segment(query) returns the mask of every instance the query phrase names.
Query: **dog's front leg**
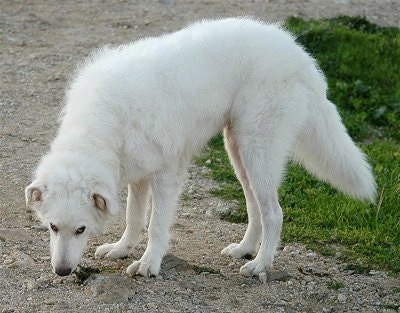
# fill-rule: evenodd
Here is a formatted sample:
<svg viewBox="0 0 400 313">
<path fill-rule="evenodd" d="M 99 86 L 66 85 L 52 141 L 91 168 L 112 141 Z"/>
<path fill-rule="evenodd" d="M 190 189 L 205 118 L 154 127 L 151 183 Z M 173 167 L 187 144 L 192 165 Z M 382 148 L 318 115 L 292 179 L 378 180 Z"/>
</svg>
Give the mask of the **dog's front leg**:
<svg viewBox="0 0 400 313">
<path fill-rule="evenodd" d="M 151 179 L 152 195 L 152 212 L 148 232 L 148 245 L 141 259 L 131 264 L 127 269 L 127 273 L 132 275 L 153 276 L 158 276 L 162 260 L 168 249 L 169 237 L 169 229 L 171 224 L 184 176 L 182 171 L 169 171 L 155 174 Z"/>
<path fill-rule="evenodd" d="M 135 248 L 138 242 L 140 233 L 143 231 L 145 224 L 145 216 L 149 198 L 150 184 L 146 178 L 136 184 L 128 184 L 128 192 L 126 214 L 126 228 L 122 236 L 119 241 L 109 244 L 109 242 L 98 247 L 95 253 L 95 257 L 104 257 L 112 259 L 125 258 Z"/>
</svg>

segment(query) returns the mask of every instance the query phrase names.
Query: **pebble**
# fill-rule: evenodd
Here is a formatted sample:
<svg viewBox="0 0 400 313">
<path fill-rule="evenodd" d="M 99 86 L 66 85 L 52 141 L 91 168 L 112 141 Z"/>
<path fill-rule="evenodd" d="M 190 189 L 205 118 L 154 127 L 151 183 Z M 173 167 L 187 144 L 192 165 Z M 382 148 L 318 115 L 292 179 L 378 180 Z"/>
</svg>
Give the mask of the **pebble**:
<svg viewBox="0 0 400 313">
<path fill-rule="evenodd" d="M 341 293 L 340 292 L 337 296 L 337 300 L 342 303 L 342 302 L 346 302 L 347 298 L 345 294 Z"/>
<path fill-rule="evenodd" d="M 152 311 L 156 311 L 158 308 L 157 304 L 155 303 L 151 303 L 153 302 L 146 304 L 146 308 L 152 310 Z"/>
<path fill-rule="evenodd" d="M 315 259 L 317 256 L 318 255 L 314 252 L 310 252 L 306 254 L 307 257 L 313 259 Z"/>
<path fill-rule="evenodd" d="M 312 281 L 310 281 L 307 285 L 307 290 L 312 291 L 313 291 L 316 284 L 316 282 Z"/>
<path fill-rule="evenodd" d="M 126 302 L 136 294 L 136 289 L 134 284 L 132 284 L 132 278 L 116 275 L 108 275 L 96 274 L 91 276 L 85 281 L 84 286 L 88 286 L 92 290 L 93 296 L 105 303 L 109 303 Z"/>
<path fill-rule="evenodd" d="M 29 279 L 24 285 L 27 290 L 30 291 L 37 288 L 38 287 L 38 283 L 34 280 L 33 279 Z"/>
<path fill-rule="evenodd" d="M 34 231 L 41 232 L 47 232 L 48 228 L 46 226 L 42 225 L 36 225 L 31 227 Z"/>
<path fill-rule="evenodd" d="M 357 302 L 359 305 L 363 305 L 366 301 L 366 300 L 362 298 L 358 298 L 357 301 Z"/>
<path fill-rule="evenodd" d="M 369 275 L 375 276 L 378 275 L 384 276 L 385 274 L 381 271 L 374 270 L 370 270 L 369 273 Z"/>
<path fill-rule="evenodd" d="M 291 277 L 291 275 L 286 271 L 269 271 L 271 272 L 267 272 L 267 278 L 268 282 L 275 281 L 284 281 L 282 282 L 288 281 Z"/>
</svg>

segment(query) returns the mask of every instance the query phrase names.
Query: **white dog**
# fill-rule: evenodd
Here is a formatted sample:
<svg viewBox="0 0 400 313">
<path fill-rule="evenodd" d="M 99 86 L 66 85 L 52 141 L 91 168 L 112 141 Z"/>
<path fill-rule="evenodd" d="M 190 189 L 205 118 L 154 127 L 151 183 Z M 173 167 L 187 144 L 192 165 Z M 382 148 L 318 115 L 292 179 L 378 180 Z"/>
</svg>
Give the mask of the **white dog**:
<svg viewBox="0 0 400 313">
<path fill-rule="evenodd" d="M 298 162 L 316 176 L 350 195 L 360 199 L 373 200 L 375 196 L 375 182 L 364 156 L 348 135 L 334 105 L 326 99 L 327 85 L 314 60 L 297 44 L 292 36 L 277 25 L 270 25 L 248 19 L 233 18 L 221 20 L 199 22 L 177 32 L 156 38 L 149 38 L 114 48 L 107 47 L 95 53 L 78 73 L 67 93 L 61 126 L 48 154 L 41 161 L 32 184 L 26 188 L 26 202 L 37 211 L 43 223 L 50 228 L 51 261 L 54 271 L 60 275 L 67 275 L 74 271 L 80 260 L 90 234 L 102 232 L 109 217 L 119 212 L 118 193 L 121 185 L 128 184 L 126 227 L 120 241 L 100 246 L 95 253 L 96 257 L 121 258 L 127 256 L 135 247 L 145 222 L 146 206 L 152 193 L 152 210 L 148 233 L 148 244 L 143 256 L 127 268 L 128 274 L 158 275 L 162 259 L 168 248 L 170 226 L 188 164 L 215 134 L 223 130 L 227 152 L 245 193 L 249 220 L 248 228 L 241 242 L 228 245 L 221 253 L 237 258 L 257 253 L 255 258 L 244 265 L 239 271 L 246 276 L 257 275 L 270 269 L 279 240 L 283 217 L 277 194 L 288 158 Z"/>
</svg>

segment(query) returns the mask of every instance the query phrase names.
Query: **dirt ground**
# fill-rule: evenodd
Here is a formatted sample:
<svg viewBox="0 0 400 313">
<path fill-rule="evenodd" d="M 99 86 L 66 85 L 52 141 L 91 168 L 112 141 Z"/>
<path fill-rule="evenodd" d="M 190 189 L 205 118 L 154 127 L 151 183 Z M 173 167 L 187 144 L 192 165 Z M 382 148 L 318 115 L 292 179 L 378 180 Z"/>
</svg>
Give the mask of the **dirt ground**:
<svg viewBox="0 0 400 313">
<path fill-rule="evenodd" d="M 400 27 L 400 0 L 260 0 L 238 1 L 198 0 L 148 1 L 140 0 L 46 1 L 2 0 L 0 5 L 0 152 L 0 307 L 3 312 L 260 312 L 400 312 L 400 278 L 377 271 L 362 275 L 347 270 L 339 255 L 331 258 L 323 257 L 296 244 L 282 244 L 275 261 L 275 270 L 281 274 L 264 284 L 257 278 L 246 278 L 239 275 L 238 269 L 246 260 L 233 260 L 220 255 L 221 249 L 229 243 L 239 241 L 244 233 L 245 225 L 234 225 L 218 220 L 217 212 L 233 205 L 211 197 L 207 192 L 215 185 L 203 177 L 204 168 L 192 167 L 173 229 L 170 256 L 165 259 L 160 276 L 155 278 L 129 277 L 124 274 L 126 267 L 144 251 L 146 236 L 131 257 L 118 261 L 96 260 L 93 255 L 97 245 L 118 240 L 124 228 L 123 216 L 119 217 L 104 236 L 94 237 L 85 256 L 85 264 L 102 269 L 101 273 L 92 277 L 83 284 L 78 284 L 75 277 L 60 278 L 51 272 L 47 230 L 25 209 L 24 190 L 41 155 L 46 152 L 57 127 L 57 121 L 68 79 L 77 64 L 94 49 L 103 45 L 123 43 L 144 37 L 176 30 L 190 22 L 203 18 L 245 15 L 258 17 L 265 20 L 278 21 L 292 15 L 308 18 L 330 17 L 342 14 L 366 16 L 370 20 L 379 24 Z"/>
</svg>

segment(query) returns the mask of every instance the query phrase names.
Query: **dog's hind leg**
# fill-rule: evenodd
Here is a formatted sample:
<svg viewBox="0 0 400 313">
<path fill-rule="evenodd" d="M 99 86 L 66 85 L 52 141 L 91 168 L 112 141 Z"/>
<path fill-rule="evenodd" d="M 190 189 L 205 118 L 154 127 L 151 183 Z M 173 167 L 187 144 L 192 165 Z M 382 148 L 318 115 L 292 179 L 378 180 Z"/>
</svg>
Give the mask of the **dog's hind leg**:
<svg viewBox="0 0 400 313">
<path fill-rule="evenodd" d="M 248 216 L 248 226 L 245 235 L 240 243 L 232 243 L 222 250 L 221 254 L 230 256 L 236 258 L 241 258 L 247 255 L 256 255 L 261 239 L 261 226 L 260 213 L 257 202 L 250 185 L 245 168 L 243 166 L 238 150 L 238 146 L 230 125 L 229 125 L 224 128 L 224 137 L 225 147 L 235 171 L 235 173 L 241 184 L 243 189 L 246 201 L 246 205 Z"/>
<path fill-rule="evenodd" d="M 259 216 L 262 228 L 261 243 L 259 250 L 254 260 L 250 261 L 240 268 L 240 273 L 245 276 L 259 275 L 260 273 L 271 270 L 273 261 L 280 238 L 283 219 L 283 213 L 278 201 L 278 191 L 284 172 L 286 164 L 291 154 L 298 131 L 304 120 L 302 115 L 298 113 L 298 119 L 296 120 L 293 113 L 287 114 L 281 114 L 282 111 L 276 110 L 280 114 L 268 115 L 268 120 L 255 122 L 256 127 L 248 127 L 248 132 L 238 132 L 236 135 L 238 147 L 238 153 L 241 159 L 247 175 L 251 189 L 257 202 L 259 210 Z M 243 129 L 243 127 L 238 127 L 238 129 Z"/>
<path fill-rule="evenodd" d="M 260 83 L 244 87 L 237 96 L 237 102 L 231 112 L 231 126 L 237 147 L 237 153 L 247 176 L 249 186 L 257 203 L 259 213 L 253 215 L 258 218 L 261 225 L 261 243 L 256 257 L 241 267 L 240 274 L 247 276 L 257 275 L 271 269 L 276 250 L 279 243 L 283 219 L 283 213 L 278 201 L 278 191 L 287 162 L 291 155 L 298 135 L 303 127 L 308 114 L 308 104 L 311 93 L 305 87 L 301 77 L 294 76 L 289 79 L 276 84 L 277 89 Z"/>
<path fill-rule="evenodd" d="M 260 149 L 256 146 L 252 147 L 248 146 L 241 150 L 241 155 L 253 192 L 258 204 L 260 222 L 262 226 L 262 238 L 259 250 L 254 260 L 250 261 L 240 268 L 240 273 L 245 276 L 251 276 L 260 274 L 271 269 L 276 250 L 279 243 L 283 219 L 283 215 L 282 210 L 278 202 L 278 196 L 277 192 L 284 167 L 285 156 L 275 148 L 271 148 L 269 158 L 265 149 Z M 277 155 L 281 155 L 278 160 Z"/>
<path fill-rule="evenodd" d="M 146 208 L 148 204 L 149 196 L 150 184 L 148 180 L 144 179 L 140 183 L 128 185 L 128 192 L 126 214 L 126 228 L 120 240 L 111 244 L 106 243 L 98 247 L 95 253 L 95 257 L 106 257 L 112 259 L 116 259 L 126 257 L 137 245 L 140 233 L 143 231 L 145 223 Z"/>
<path fill-rule="evenodd" d="M 148 242 L 146 250 L 140 260 L 132 263 L 127 269 L 127 273 L 132 275 L 153 276 L 157 276 L 159 273 L 162 259 L 168 250 L 169 236 L 169 231 L 183 180 L 185 176 L 184 174 L 186 171 L 181 168 L 176 170 L 166 170 L 152 175 L 151 179 L 152 195 L 152 212 L 148 232 Z"/>
</svg>

